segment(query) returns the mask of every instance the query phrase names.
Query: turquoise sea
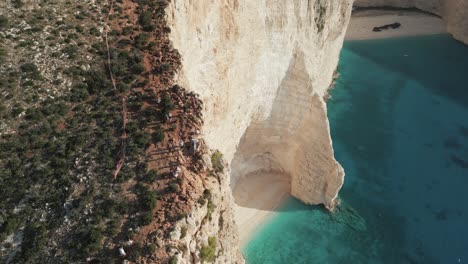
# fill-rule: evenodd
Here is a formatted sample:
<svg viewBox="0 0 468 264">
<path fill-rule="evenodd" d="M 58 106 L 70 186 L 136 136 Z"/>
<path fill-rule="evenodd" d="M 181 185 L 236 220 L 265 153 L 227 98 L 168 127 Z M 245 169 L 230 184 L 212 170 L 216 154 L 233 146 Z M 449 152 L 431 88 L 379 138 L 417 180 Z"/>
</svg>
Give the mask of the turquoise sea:
<svg viewBox="0 0 468 264">
<path fill-rule="evenodd" d="M 321 206 L 306 206 L 291 197 L 276 217 L 266 224 L 243 250 L 248 264 L 271 263 L 392 263 L 468 263 L 468 47 L 453 40 L 447 35 L 378 40 L 345 42 L 339 67 L 340 76 L 328 104 L 329 116 L 336 158 L 346 170 L 345 184 L 340 194 L 342 205 L 339 211 L 330 215 Z"/>
</svg>

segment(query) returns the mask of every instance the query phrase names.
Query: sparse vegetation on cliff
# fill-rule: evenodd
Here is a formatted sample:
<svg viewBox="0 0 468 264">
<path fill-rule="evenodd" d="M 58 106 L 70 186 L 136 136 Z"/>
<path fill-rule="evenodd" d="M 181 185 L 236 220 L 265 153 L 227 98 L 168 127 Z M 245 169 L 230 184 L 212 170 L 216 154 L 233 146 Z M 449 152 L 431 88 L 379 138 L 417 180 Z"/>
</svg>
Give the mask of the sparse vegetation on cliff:
<svg viewBox="0 0 468 264">
<path fill-rule="evenodd" d="M 188 196 L 183 175 L 173 180 L 170 157 L 173 153 L 172 140 L 195 130 L 194 124 L 187 125 L 182 120 L 164 120 L 164 114 L 183 112 L 180 101 L 191 101 L 185 108 L 193 115 L 198 114 L 199 101 L 181 88 L 173 90 L 173 78 L 180 64 L 180 56 L 172 47 L 167 37 L 168 32 L 163 15 L 168 1 L 115 1 L 112 9 L 106 1 L 58 2 L 12 1 L 6 3 L 6 11 L 0 10 L 0 85 L 2 92 L 0 106 L 0 221 L 0 262 L 7 260 L 20 263 L 80 263 L 88 259 L 92 261 L 111 262 L 120 258 L 115 252 L 120 244 L 129 239 L 155 241 L 156 237 L 149 235 L 155 230 L 167 231 L 180 216 L 186 216 L 190 208 L 190 199 L 176 199 L 182 195 Z M 135 243 L 126 247 L 127 258 L 135 262 L 145 258 L 150 262 L 168 261 L 165 247 L 152 250 Z M 107 52 L 103 40 L 105 26 L 109 27 L 110 65 L 107 64 Z M 123 165 L 116 178 L 112 177 L 121 151 L 126 153 Z M 125 130 L 121 98 L 125 98 L 128 105 L 128 123 Z M 199 154 L 186 157 L 188 164 L 199 159 Z M 117 89 L 113 87 L 107 66 L 111 69 Z M 125 145 L 122 149 L 122 131 L 126 131 Z M 102 21 L 111 10 L 108 25 Z"/>
<path fill-rule="evenodd" d="M 208 244 L 203 246 L 202 247 L 200 250 L 200 256 L 202 261 L 205 262 L 214 262 L 216 258 L 216 247 L 217 241 L 216 237 L 209 237 L 208 240 Z"/>
<path fill-rule="evenodd" d="M 223 159 L 222 153 L 218 150 L 217 150 L 212 153 L 211 160 L 213 167 L 213 168 L 217 173 L 221 173 L 224 171 L 224 167 L 222 157 Z"/>
<path fill-rule="evenodd" d="M 318 32 L 319 33 L 321 33 L 323 30 L 325 26 L 325 19 L 327 10 L 326 5 L 327 4 L 325 1 L 321 0 L 317 0 L 315 3 L 315 8 L 316 14 L 315 21 Z"/>
</svg>

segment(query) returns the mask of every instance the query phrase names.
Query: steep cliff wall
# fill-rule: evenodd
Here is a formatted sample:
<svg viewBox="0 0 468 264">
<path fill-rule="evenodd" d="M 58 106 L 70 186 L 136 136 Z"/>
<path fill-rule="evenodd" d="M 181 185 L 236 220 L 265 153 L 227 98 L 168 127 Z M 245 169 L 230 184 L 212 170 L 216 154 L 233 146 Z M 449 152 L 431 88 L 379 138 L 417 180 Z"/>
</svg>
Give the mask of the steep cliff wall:
<svg viewBox="0 0 468 264">
<path fill-rule="evenodd" d="M 238 180 L 254 171 L 272 171 L 279 172 L 291 181 L 291 193 L 306 203 L 315 204 L 323 203 L 330 208 L 334 206 L 338 192 L 343 183 L 344 171 L 334 158 L 324 98 L 333 76 L 351 12 L 352 0 L 338 1 L 325 0 L 291 1 L 268 0 L 262 1 L 233 0 L 221 1 L 195 1 L 173 0 L 167 11 L 169 24 L 171 28 L 171 40 L 182 56 L 182 70 L 178 79 L 186 88 L 199 94 L 204 104 L 204 125 L 202 133 L 209 147 L 220 150 L 231 167 L 226 171 L 230 176 L 231 189 Z M 203 225 L 200 221 L 205 209 L 195 209 L 189 219 L 193 219 L 186 239 L 189 247 L 205 243 L 209 236 L 220 236 L 220 225 L 215 222 L 209 222 Z M 232 215 L 233 198 L 228 182 L 220 182 L 220 189 L 215 185 L 210 189 L 219 189 L 213 197 L 218 203 L 213 218 L 217 218 L 222 213 L 228 227 L 234 226 Z M 229 228 L 219 240 L 225 244 L 222 251 L 217 249 L 217 263 L 239 262 L 238 247 L 232 246 L 238 242 L 237 232 Z M 186 255 L 181 255 L 180 260 L 190 260 Z M 190 248 L 190 252 L 197 252 L 195 248 Z M 198 227 L 201 231 L 194 234 Z"/>
<path fill-rule="evenodd" d="M 175 256 L 178 264 L 195 263 L 222 263 L 241 264 L 245 262 L 239 250 L 239 241 L 237 229 L 234 222 L 233 217 L 234 202 L 230 194 L 229 179 L 228 171 L 214 174 L 211 177 L 203 181 L 203 194 L 196 202 L 191 213 L 181 220 L 177 222 L 168 239 L 160 238 L 161 243 L 157 247 L 168 247 L 172 249 L 171 255 Z M 204 167 L 212 170 L 212 166 L 209 155 L 204 155 Z M 187 177 L 199 177 L 199 175 L 190 175 Z"/>
<path fill-rule="evenodd" d="M 385 6 L 407 8 L 415 7 L 419 9 L 439 15 L 446 21 L 447 31 L 452 34 L 454 38 L 468 44 L 468 0 L 355 0 L 355 6 L 368 7 L 381 7 Z"/>
<path fill-rule="evenodd" d="M 352 1 L 311 1 L 246 1 L 240 0 L 218 1 L 189 1 L 177 0 L 172 2 L 169 13 L 172 41 L 182 55 L 183 69 L 180 78 L 185 87 L 198 93 L 205 103 L 204 114 L 205 120 L 204 135 L 210 147 L 220 149 L 228 162 L 232 162 L 231 184 L 253 170 L 278 170 L 291 178 L 291 193 L 306 203 L 316 204 L 323 203 L 329 207 L 333 206 L 344 175 L 342 168 L 334 159 L 324 101 L 324 97 L 331 82 L 335 70 L 351 10 Z"/>
</svg>

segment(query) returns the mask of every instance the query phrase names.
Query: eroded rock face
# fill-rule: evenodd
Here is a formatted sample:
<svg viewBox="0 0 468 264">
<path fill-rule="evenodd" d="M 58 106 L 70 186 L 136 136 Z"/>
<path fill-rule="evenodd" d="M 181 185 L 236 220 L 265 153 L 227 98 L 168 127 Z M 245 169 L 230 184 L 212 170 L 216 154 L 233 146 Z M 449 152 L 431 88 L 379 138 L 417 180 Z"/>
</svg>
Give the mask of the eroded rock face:
<svg viewBox="0 0 468 264">
<path fill-rule="evenodd" d="M 197 202 L 192 211 L 187 217 L 177 222 L 173 231 L 170 235 L 170 240 L 175 241 L 179 241 L 178 246 L 173 246 L 173 255 L 176 256 L 178 264 L 198 263 L 206 263 L 210 261 L 203 259 L 202 248 L 209 244 L 209 239 L 215 238 L 215 251 L 216 257 L 213 263 L 227 264 L 244 264 L 245 262 L 239 248 L 239 241 L 237 229 L 234 222 L 233 217 L 234 202 L 230 194 L 229 181 L 229 175 L 227 171 L 224 173 L 220 173 L 203 181 L 204 187 L 210 191 L 209 195 L 205 195 L 205 202 L 201 203 Z M 207 167 L 212 168 L 207 154 L 204 160 L 206 160 Z M 198 177 L 196 174 L 189 177 Z M 165 245 L 171 245 L 171 241 Z"/>
<path fill-rule="evenodd" d="M 287 1 L 271 0 L 257 1 L 237 0 L 215 1 L 195 1 L 173 0 L 167 11 L 173 44 L 181 53 L 183 66 L 179 77 L 180 81 L 186 88 L 199 94 L 204 104 L 204 121 L 203 136 L 210 148 L 220 150 L 224 155 L 224 159 L 231 164 L 231 188 L 240 177 L 259 170 L 279 172 L 291 180 L 291 193 L 308 204 L 324 204 L 330 208 L 334 206 L 338 192 L 342 185 L 344 176 L 343 169 L 334 159 L 324 98 L 332 80 L 351 13 L 352 0 L 303 0 Z M 220 186 L 220 207 L 227 208 L 232 206 L 232 195 L 229 188 Z M 237 256 L 238 247 L 225 247 L 217 256 L 227 261 L 230 256 Z M 238 242 L 237 234 L 232 232 L 232 237 L 223 238 L 222 244 L 232 245 Z M 218 228 L 212 227 L 201 235 L 192 235 L 198 241 L 206 240 L 211 230 Z M 226 221 L 232 221 L 232 210 L 224 210 Z M 193 228 L 205 229 L 196 220 Z"/>
<path fill-rule="evenodd" d="M 323 203 L 331 207 L 343 180 L 343 170 L 334 159 L 323 97 L 326 93 L 337 65 L 339 54 L 350 15 L 352 0 L 340 1 L 246 1 L 241 0 L 219 1 L 189 1 L 177 0 L 172 3 L 169 18 L 172 29 L 172 41 L 182 55 L 183 65 L 181 80 L 187 88 L 197 92 L 205 103 L 205 138 L 210 147 L 220 149 L 228 161 L 232 161 L 236 152 L 241 151 L 237 159 L 246 162 L 254 162 L 257 156 L 271 153 L 271 161 L 286 174 L 291 176 L 292 194 L 308 203 Z M 239 144 L 242 135 L 246 141 L 251 133 L 256 134 L 255 139 L 256 146 L 244 154 Z M 244 174 L 243 168 L 233 171 L 232 184 Z M 258 165 L 255 169 L 272 169 Z"/>
<path fill-rule="evenodd" d="M 286 74 L 281 82 L 272 106 L 272 110 L 269 117 L 265 120 L 252 121 L 242 138 L 232 164 L 233 171 L 231 181 L 256 171 L 279 172 L 286 176 L 290 177 L 291 185 L 291 194 L 306 203 L 313 204 L 324 204 L 330 208 L 334 206 L 336 196 L 343 183 L 344 172 L 340 165 L 335 161 L 330 136 L 325 103 L 319 95 L 315 94 L 310 77 L 305 66 L 305 54 L 298 50 L 292 57 Z"/>
<path fill-rule="evenodd" d="M 443 18 L 446 23 L 448 32 L 452 34 L 454 38 L 468 44 L 468 0 L 355 0 L 355 5 L 363 7 L 381 7 L 385 6 L 407 8 L 415 7 L 419 9 L 439 15 Z"/>
</svg>

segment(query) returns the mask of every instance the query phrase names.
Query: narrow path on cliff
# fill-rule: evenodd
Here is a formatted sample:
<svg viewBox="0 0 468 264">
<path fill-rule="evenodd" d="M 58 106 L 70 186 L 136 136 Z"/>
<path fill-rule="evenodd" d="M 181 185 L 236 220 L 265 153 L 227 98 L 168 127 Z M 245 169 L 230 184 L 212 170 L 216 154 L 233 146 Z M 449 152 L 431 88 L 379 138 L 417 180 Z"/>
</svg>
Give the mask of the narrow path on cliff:
<svg viewBox="0 0 468 264">
<path fill-rule="evenodd" d="M 127 136 L 126 132 L 127 116 L 127 111 L 125 94 L 121 94 L 122 112 L 122 128 L 121 141 L 121 145 L 119 153 L 119 160 L 116 166 L 115 170 L 113 174 L 113 178 L 115 181 L 124 163 L 126 155 L 126 142 Z M 105 40 L 107 55 L 107 63 L 109 74 L 112 84 L 114 90 L 117 91 L 116 83 L 113 74 L 111 64 L 111 57 L 108 37 L 109 31 L 109 24 L 110 16 L 113 10 L 114 1 L 110 0 L 109 3 L 110 4 L 109 11 L 107 14 L 104 30 L 105 34 Z"/>
</svg>

